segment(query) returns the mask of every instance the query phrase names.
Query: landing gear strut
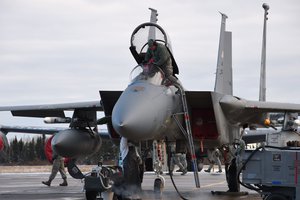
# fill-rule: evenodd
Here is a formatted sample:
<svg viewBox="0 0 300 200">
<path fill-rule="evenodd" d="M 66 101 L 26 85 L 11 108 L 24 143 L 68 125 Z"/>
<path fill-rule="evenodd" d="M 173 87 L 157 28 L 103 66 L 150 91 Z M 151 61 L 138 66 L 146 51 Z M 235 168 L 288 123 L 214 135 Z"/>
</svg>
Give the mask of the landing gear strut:
<svg viewBox="0 0 300 200">
<path fill-rule="evenodd" d="M 163 166 L 165 150 L 164 145 L 165 144 L 160 141 L 153 140 L 155 141 L 153 141 L 154 165 L 154 172 L 155 172 L 157 176 L 155 180 L 154 181 L 154 189 L 155 197 L 156 199 L 160 199 L 162 198 L 162 194 L 165 184 L 165 178 L 160 174 L 163 174 Z"/>
</svg>

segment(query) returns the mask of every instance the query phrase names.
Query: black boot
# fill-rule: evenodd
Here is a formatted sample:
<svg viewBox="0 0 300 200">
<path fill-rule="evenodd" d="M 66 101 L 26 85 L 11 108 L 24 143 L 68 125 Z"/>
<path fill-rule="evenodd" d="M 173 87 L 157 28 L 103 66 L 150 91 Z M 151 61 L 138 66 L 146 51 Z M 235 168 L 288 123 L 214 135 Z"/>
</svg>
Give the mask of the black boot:
<svg viewBox="0 0 300 200">
<path fill-rule="evenodd" d="M 42 181 L 42 183 L 48 186 L 52 185 L 51 184 L 51 181 L 49 180 L 47 181 Z"/>
<path fill-rule="evenodd" d="M 63 179 L 63 183 L 59 184 L 61 186 L 68 186 L 67 180 L 65 179 Z"/>
</svg>

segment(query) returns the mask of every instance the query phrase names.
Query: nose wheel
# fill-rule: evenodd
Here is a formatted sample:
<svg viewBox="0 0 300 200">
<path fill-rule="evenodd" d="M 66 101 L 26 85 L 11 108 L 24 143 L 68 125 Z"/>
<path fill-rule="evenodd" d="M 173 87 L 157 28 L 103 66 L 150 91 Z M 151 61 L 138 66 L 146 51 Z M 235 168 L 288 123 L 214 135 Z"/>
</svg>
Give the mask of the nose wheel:
<svg viewBox="0 0 300 200">
<path fill-rule="evenodd" d="M 165 180 L 163 176 L 159 175 L 158 176 L 154 181 L 154 190 L 155 198 L 157 199 L 161 199 L 162 197 L 162 192 L 164 188 L 165 184 Z"/>
</svg>

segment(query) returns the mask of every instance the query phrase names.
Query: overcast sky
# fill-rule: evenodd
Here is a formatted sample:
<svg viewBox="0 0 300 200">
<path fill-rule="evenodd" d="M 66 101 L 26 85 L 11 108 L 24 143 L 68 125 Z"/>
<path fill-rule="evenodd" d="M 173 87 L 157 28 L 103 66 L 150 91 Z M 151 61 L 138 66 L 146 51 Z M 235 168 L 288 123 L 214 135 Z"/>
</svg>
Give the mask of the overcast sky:
<svg viewBox="0 0 300 200">
<path fill-rule="evenodd" d="M 225 0 L 221 1 L 179 0 L 128 0 L 124 1 L 104 0 L 0 0 L 0 106 L 35 104 L 58 103 L 99 100 L 99 90 L 123 90 L 128 83 L 130 71 L 136 64 L 128 49 L 131 34 L 135 27 L 144 22 L 149 21 L 150 15 L 149 7 L 157 9 L 159 14 L 157 23 L 162 26 L 171 38 L 174 55 L 180 70 L 179 78 L 187 90 L 213 91 L 214 85 L 221 16 L 218 11 L 227 14 L 227 30 L 232 31 L 233 39 L 233 73 L 234 95 L 251 100 L 258 100 L 259 73 L 260 67 L 264 10 L 262 6 L 263 1 Z M 270 6 L 267 35 L 267 101 L 300 103 L 300 94 L 297 90 L 300 84 L 299 72 L 300 64 L 300 0 L 294 0 L 286 1 L 278 0 L 267 2 Z M 0 124 L 9 125 L 43 125 L 41 119 L 35 120 L 20 118 L 14 118 L 8 113 L 0 113 Z"/>
</svg>

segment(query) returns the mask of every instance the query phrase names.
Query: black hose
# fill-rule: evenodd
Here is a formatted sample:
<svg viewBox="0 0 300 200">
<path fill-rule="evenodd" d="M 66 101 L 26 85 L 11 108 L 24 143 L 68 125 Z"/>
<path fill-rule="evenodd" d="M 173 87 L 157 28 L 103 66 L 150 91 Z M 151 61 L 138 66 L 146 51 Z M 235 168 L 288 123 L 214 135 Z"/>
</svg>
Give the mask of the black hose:
<svg viewBox="0 0 300 200">
<path fill-rule="evenodd" d="M 254 150 L 243 164 L 242 166 L 239 170 L 237 176 L 238 178 L 238 182 L 245 187 L 251 190 L 254 190 L 258 192 L 260 191 L 260 189 L 248 184 L 243 183 L 240 179 L 240 175 L 241 171 L 245 168 L 246 165 L 254 155 L 254 154 L 262 148 L 264 147 L 261 147 L 263 146 L 259 147 Z"/>
<path fill-rule="evenodd" d="M 184 200 L 188 200 L 185 198 L 184 198 L 177 188 L 177 187 L 173 179 L 173 177 L 172 173 L 170 169 L 170 162 L 171 154 L 169 145 L 167 137 L 166 136 L 165 140 L 167 148 L 166 147 L 167 151 L 168 159 L 167 157 L 168 172 L 169 172 L 170 178 L 175 189 L 180 198 Z"/>
</svg>

